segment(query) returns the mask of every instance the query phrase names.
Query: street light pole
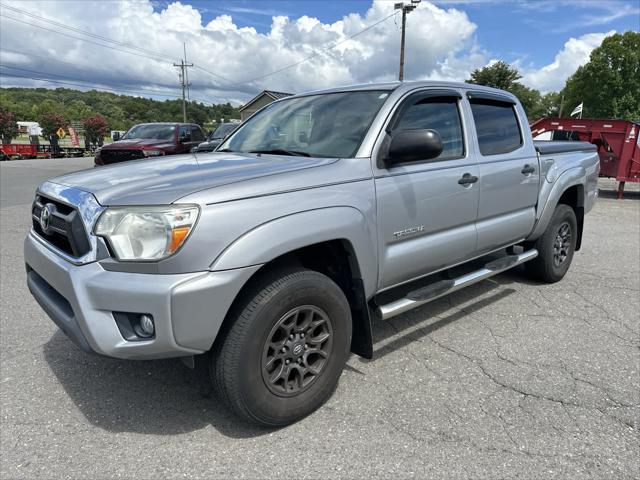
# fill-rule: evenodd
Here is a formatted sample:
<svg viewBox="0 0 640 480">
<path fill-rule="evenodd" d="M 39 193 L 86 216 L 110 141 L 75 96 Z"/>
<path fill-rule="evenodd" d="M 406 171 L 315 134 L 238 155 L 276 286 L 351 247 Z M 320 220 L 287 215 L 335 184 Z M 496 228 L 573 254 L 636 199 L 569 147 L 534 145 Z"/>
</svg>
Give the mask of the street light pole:
<svg viewBox="0 0 640 480">
<path fill-rule="evenodd" d="M 404 75 L 404 66 L 405 44 L 406 17 L 407 13 L 413 11 L 421 0 L 411 0 L 411 3 L 405 5 L 403 2 L 394 4 L 394 9 L 398 10 L 398 9 L 402 10 L 402 22 L 401 39 L 400 56 L 399 77 L 399 81 L 403 81 Z"/>
</svg>

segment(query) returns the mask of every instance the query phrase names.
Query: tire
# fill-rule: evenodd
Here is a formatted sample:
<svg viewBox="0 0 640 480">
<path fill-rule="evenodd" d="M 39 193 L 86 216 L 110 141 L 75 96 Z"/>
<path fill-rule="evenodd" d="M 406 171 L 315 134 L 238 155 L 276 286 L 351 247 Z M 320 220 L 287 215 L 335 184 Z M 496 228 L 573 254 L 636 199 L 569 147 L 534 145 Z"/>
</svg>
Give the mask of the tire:
<svg viewBox="0 0 640 480">
<path fill-rule="evenodd" d="M 293 270 L 271 272 L 249 286 L 231 311 L 221 338 L 217 339 L 213 349 L 211 372 L 214 388 L 222 400 L 239 416 L 247 421 L 269 427 L 283 426 L 301 419 L 321 406 L 334 392 L 349 355 L 352 329 L 351 315 L 348 301 L 340 287 L 324 274 L 298 268 Z"/>
<path fill-rule="evenodd" d="M 529 276 L 533 279 L 548 283 L 554 283 L 560 281 L 568 271 L 574 254 L 578 232 L 576 216 L 574 211 L 569 205 L 559 204 L 556 208 L 552 217 L 544 233 L 531 245 L 538 250 L 538 257 L 526 263 L 525 268 Z"/>
</svg>

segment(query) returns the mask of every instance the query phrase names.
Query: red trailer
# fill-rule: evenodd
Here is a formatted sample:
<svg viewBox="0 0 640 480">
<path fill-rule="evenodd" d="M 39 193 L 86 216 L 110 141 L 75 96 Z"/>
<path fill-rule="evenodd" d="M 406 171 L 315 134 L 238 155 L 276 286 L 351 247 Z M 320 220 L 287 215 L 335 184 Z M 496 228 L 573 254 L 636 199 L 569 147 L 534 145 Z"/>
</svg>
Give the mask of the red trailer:
<svg viewBox="0 0 640 480">
<path fill-rule="evenodd" d="M 27 159 L 62 157 L 76 157 L 83 156 L 85 152 L 85 148 L 75 147 L 59 147 L 59 152 L 57 153 L 52 152 L 51 145 L 45 145 L 12 143 L 10 144 L 0 144 L 0 151 L 10 158 Z"/>
<path fill-rule="evenodd" d="M 1 150 L 9 157 L 28 158 L 36 158 L 38 154 L 38 146 L 34 144 L 12 144 L 4 144 L 0 145 Z"/>
<path fill-rule="evenodd" d="M 625 182 L 640 182 L 640 123 L 622 120 L 591 119 L 553 118 L 543 118 L 533 123 L 530 127 L 534 137 L 548 131 L 553 131 L 553 138 L 558 139 L 559 134 L 565 139 L 587 141 L 597 146 L 600 159 L 600 176 L 615 178 L 619 183 L 617 198 L 622 198 L 624 191 Z"/>
</svg>

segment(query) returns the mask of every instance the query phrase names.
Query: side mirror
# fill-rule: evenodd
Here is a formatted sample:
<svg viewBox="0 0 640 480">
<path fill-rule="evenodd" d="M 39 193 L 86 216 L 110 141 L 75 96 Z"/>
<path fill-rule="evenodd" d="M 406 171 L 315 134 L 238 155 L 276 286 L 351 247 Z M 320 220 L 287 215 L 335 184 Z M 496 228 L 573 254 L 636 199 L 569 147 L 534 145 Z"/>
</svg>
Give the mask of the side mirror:
<svg viewBox="0 0 640 480">
<path fill-rule="evenodd" d="M 113 137 L 113 141 L 118 141 L 120 138 L 120 133 L 118 132 L 114 132 Z"/>
<path fill-rule="evenodd" d="M 428 129 L 416 129 L 414 130 L 403 130 L 396 132 L 390 134 L 391 138 L 385 161 L 388 163 L 400 163 L 427 160 L 437 158 L 442 152 L 444 147 L 440 136 L 436 131 Z"/>
</svg>

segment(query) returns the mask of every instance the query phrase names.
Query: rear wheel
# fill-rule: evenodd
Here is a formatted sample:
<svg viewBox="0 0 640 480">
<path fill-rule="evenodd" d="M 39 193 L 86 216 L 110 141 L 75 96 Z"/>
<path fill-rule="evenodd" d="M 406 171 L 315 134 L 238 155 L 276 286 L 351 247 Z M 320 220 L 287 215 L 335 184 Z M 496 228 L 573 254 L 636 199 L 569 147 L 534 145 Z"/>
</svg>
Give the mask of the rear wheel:
<svg viewBox="0 0 640 480">
<path fill-rule="evenodd" d="M 214 346 L 211 371 L 215 388 L 231 409 L 244 419 L 267 426 L 282 426 L 293 422 L 311 413 L 325 402 L 335 389 L 349 354 L 351 337 L 351 318 L 349 304 L 343 292 L 331 279 L 317 272 L 300 269 L 270 273 L 249 287 L 233 310 L 228 328 Z"/>
<path fill-rule="evenodd" d="M 525 264 L 528 274 L 534 279 L 549 283 L 557 282 L 565 276 L 571 264 L 575 249 L 577 237 L 577 222 L 574 210 L 569 205 L 559 204 L 556 209 L 543 235 L 536 240 L 532 246 L 538 250 L 539 256 Z"/>
</svg>

